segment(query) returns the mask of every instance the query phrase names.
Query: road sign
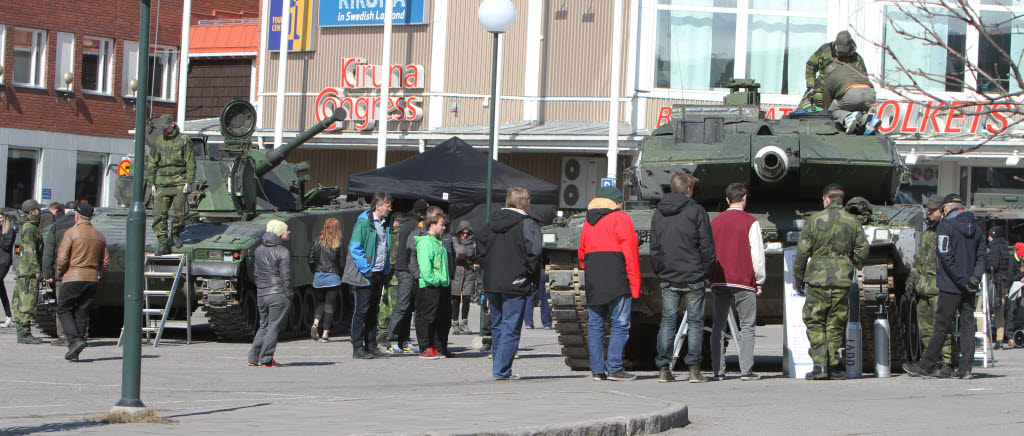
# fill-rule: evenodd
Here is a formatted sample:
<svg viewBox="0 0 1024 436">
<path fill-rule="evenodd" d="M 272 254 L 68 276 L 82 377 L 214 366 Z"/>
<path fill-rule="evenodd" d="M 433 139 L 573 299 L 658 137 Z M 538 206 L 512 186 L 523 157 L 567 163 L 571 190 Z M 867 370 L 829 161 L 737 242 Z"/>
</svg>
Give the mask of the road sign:
<svg viewBox="0 0 1024 436">
<path fill-rule="evenodd" d="M 126 176 L 130 175 L 131 160 L 125 159 L 119 163 L 118 168 L 118 176 Z"/>
<path fill-rule="evenodd" d="M 615 187 L 615 179 L 613 178 L 602 178 L 601 181 L 600 186 L 601 188 L 610 186 L 611 187 Z"/>
</svg>

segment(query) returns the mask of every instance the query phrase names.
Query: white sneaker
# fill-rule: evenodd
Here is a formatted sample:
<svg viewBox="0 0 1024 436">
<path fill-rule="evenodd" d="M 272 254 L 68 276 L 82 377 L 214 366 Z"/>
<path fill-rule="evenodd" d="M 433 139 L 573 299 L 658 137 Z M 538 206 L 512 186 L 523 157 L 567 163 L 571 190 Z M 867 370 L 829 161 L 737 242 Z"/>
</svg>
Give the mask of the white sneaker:
<svg viewBox="0 0 1024 436">
<path fill-rule="evenodd" d="M 875 133 L 881 123 L 881 119 L 875 116 L 871 116 L 871 119 L 866 123 L 864 135 L 871 135 Z"/>
<path fill-rule="evenodd" d="M 844 120 L 844 126 L 846 134 L 852 134 L 856 127 L 861 114 L 861 112 L 854 112 L 846 116 Z"/>
<path fill-rule="evenodd" d="M 0 328 L 8 328 L 12 326 L 13 325 L 13 321 L 12 318 L 7 318 L 5 322 L 2 324 L 0 324 Z"/>
</svg>

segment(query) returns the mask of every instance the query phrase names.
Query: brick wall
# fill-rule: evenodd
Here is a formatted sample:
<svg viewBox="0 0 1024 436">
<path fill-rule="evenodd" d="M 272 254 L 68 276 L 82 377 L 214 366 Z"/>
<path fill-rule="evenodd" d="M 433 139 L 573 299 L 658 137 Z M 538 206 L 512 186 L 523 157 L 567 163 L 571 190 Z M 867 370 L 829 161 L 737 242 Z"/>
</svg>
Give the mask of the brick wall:
<svg viewBox="0 0 1024 436">
<path fill-rule="evenodd" d="M 193 0 L 192 5 L 192 13 L 199 13 L 208 14 L 215 10 L 219 10 L 233 12 L 241 12 L 239 11 L 260 13 L 261 2 L 258 0 Z"/>
</svg>

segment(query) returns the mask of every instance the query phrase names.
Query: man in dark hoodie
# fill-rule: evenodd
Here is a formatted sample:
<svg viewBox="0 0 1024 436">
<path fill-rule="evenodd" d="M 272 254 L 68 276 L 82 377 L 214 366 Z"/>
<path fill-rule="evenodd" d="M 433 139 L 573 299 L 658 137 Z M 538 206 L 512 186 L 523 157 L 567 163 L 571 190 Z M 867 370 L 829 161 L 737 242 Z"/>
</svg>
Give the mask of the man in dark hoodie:
<svg viewBox="0 0 1024 436">
<path fill-rule="evenodd" d="M 1005 237 L 1005 230 L 1000 226 L 994 226 L 989 230 L 988 241 L 988 270 L 992 285 L 989 294 L 989 305 L 993 321 L 991 331 L 993 348 L 1002 349 L 1002 343 L 1005 339 L 1005 321 L 1002 303 L 1009 286 L 1011 269 L 1010 252 Z"/>
<path fill-rule="evenodd" d="M 60 277 L 55 277 L 55 269 L 57 254 L 57 249 L 61 244 L 64 235 L 67 230 L 74 226 L 76 222 L 75 215 L 75 209 L 68 209 L 48 228 L 43 230 L 44 235 L 43 238 L 42 273 L 42 278 L 54 291 L 54 296 L 55 300 L 59 299 L 61 283 Z M 64 335 L 63 328 L 60 318 L 57 316 L 57 327 L 58 339 L 50 343 L 54 346 L 66 346 L 68 343 Z"/>
<path fill-rule="evenodd" d="M 706 280 L 716 260 L 713 236 L 708 215 L 704 208 L 692 200 L 693 185 L 699 180 L 689 173 L 678 172 L 670 180 L 671 192 L 662 198 L 652 219 L 650 249 L 652 267 L 661 280 L 662 302 L 662 317 L 658 337 L 658 355 L 655 363 L 660 369 L 659 382 L 674 382 L 670 366 L 673 356 L 673 344 L 676 333 L 676 325 L 681 299 L 686 301 L 688 351 L 683 363 L 689 366 L 689 381 L 694 384 L 708 381 L 700 372 L 702 338 L 704 321 Z"/>
<path fill-rule="evenodd" d="M 414 309 L 414 301 L 415 291 L 418 287 L 417 281 L 410 271 L 410 257 L 414 245 L 410 243 L 412 233 L 417 229 L 422 230 L 422 222 L 426 216 L 429 205 L 424 199 L 418 199 L 414 204 L 413 209 L 408 215 L 400 227 L 397 240 L 398 251 L 396 263 L 394 267 L 398 284 L 396 292 L 396 300 L 391 317 L 387 340 L 389 344 L 388 351 L 394 354 L 399 354 L 413 351 L 410 339 L 411 320 Z"/>
<path fill-rule="evenodd" d="M 248 366 L 278 367 L 282 366 L 273 359 L 279 334 L 288 312 L 294 291 L 290 248 L 285 244 L 290 238 L 290 231 L 284 222 L 277 220 L 271 220 L 267 224 L 262 243 L 254 253 L 255 264 L 254 271 L 256 282 L 260 324 L 248 356 Z"/>
<path fill-rule="evenodd" d="M 974 359 L 976 324 L 973 317 L 981 284 L 981 277 L 985 271 L 987 260 L 986 246 L 984 242 L 984 234 L 975 222 L 974 214 L 964 209 L 962 199 L 956 194 L 948 194 L 943 201 L 945 216 L 936 229 L 937 238 L 936 253 L 938 261 L 936 279 L 939 291 L 934 331 L 924 355 L 917 363 L 903 363 L 903 369 L 912 376 L 933 377 L 942 375 L 936 365 L 939 360 L 945 336 L 951 327 L 956 313 L 960 314 L 959 332 L 960 344 L 960 356 L 959 365 L 952 377 L 967 379 L 973 378 L 971 371 Z"/>
<path fill-rule="evenodd" d="M 589 316 L 588 344 L 590 351 L 589 362 L 594 380 L 636 380 L 636 375 L 623 371 L 622 356 L 629 335 L 632 299 L 641 296 L 638 241 L 632 219 L 620 210 L 623 194 L 613 186 L 605 186 L 589 204 L 578 250 L 580 268 L 585 270 L 586 293 Z M 611 320 L 606 362 L 604 340 L 604 324 Z"/>
<path fill-rule="evenodd" d="M 492 325 L 492 344 L 493 354 L 492 377 L 497 381 L 517 379 L 520 377 L 511 373 L 511 366 L 519 343 L 526 297 L 534 288 L 540 277 L 542 242 L 539 224 L 529 216 L 530 204 L 530 194 L 525 188 L 513 187 L 507 190 L 505 207 L 495 213 L 479 235 L 478 242 L 483 269 L 483 286 L 489 308 Z"/>
</svg>

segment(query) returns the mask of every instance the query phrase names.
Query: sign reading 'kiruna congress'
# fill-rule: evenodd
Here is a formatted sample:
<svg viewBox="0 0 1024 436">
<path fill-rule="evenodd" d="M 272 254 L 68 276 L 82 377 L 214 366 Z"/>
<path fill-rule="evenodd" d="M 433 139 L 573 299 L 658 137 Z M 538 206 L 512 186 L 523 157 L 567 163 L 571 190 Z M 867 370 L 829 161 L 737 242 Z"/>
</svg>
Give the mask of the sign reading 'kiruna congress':
<svg viewBox="0 0 1024 436">
<path fill-rule="evenodd" d="M 341 58 L 341 69 L 340 86 L 324 88 L 316 97 L 314 112 L 317 123 L 329 117 L 335 108 L 346 108 L 348 115 L 347 121 L 354 121 L 354 127 L 359 130 L 370 130 L 375 127 L 379 116 L 377 109 L 380 105 L 380 94 L 350 95 L 347 90 L 368 90 L 372 92 L 381 88 L 385 73 L 380 65 L 369 65 L 361 58 Z M 411 64 L 407 65 L 391 65 L 387 72 L 389 88 L 397 94 L 389 95 L 387 107 L 388 121 L 417 121 L 423 118 L 423 110 L 420 105 L 423 97 L 417 94 L 405 95 L 406 90 L 422 90 L 423 66 Z M 341 129 L 343 123 L 334 123 L 326 129 L 330 131 Z"/>
<path fill-rule="evenodd" d="M 384 24 L 385 0 L 322 0 L 320 4 L 319 17 L 319 25 L 323 27 L 346 26 L 371 26 Z M 428 0 L 393 0 L 392 24 L 397 25 L 423 24 L 427 23 L 426 17 L 427 13 L 425 5 Z"/>
</svg>

